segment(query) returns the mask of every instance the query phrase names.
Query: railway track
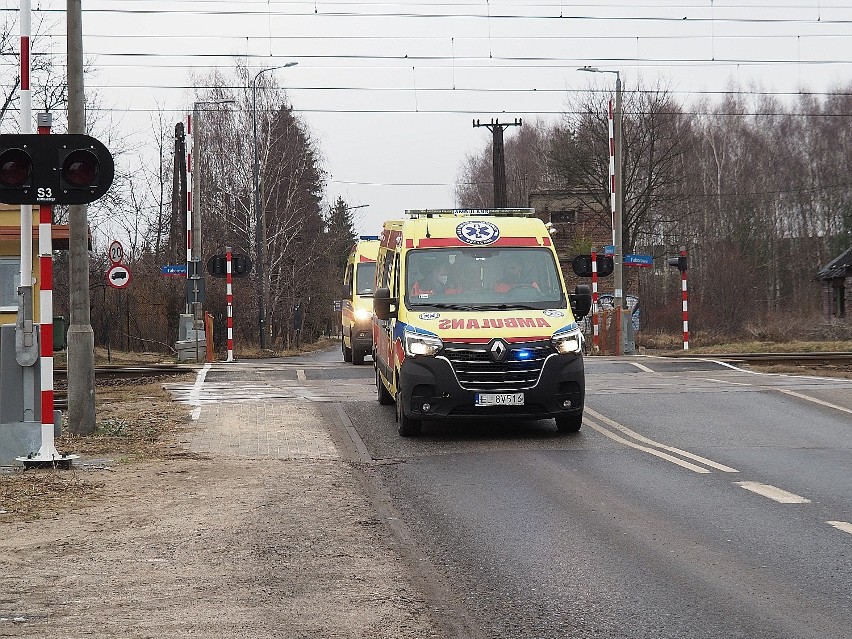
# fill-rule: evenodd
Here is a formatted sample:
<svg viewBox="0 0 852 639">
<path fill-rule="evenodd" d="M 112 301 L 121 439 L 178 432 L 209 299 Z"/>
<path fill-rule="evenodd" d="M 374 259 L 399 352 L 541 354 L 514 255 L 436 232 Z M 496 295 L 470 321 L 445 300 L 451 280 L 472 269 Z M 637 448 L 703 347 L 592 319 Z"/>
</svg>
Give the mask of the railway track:
<svg viewBox="0 0 852 639">
<path fill-rule="evenodd" d="M 755 353 L 697 354 L 687 351 L 677 354 L 668 354 L 664 357 L 695 357 L 723 361 L 729 363 L 739 363 L 765 365 L 775 365 L 784 364 L 798 366 L 843 365 L 852 365 L 852 352 L 810 352 L 788 353 Z"/>
<path fill-rule="evenodd" d="M 95 367 L 95 380 L 126 380 L 152 378 L 166 377 L 198 371 L 199 365 L 175 364 L 152 364 L 148 365 L 108 365 Z M 67 410 L 67 391 L 61 388 L 54 391 L 54 405 L 56 409 Z M 54 373 L 55 380 L 67 380 L 67 368 L 55 368 Z"/>
</svg>

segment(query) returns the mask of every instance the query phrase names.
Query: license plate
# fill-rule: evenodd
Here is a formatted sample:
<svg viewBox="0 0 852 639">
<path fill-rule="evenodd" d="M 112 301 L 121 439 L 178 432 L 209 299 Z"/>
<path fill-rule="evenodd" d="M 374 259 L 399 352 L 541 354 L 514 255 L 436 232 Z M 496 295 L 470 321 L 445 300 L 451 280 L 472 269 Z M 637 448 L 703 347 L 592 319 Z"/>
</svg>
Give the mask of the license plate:
<svg viewBox="0 0 852 639">
<path fill-rule="evenodd" d="M 475 406 L 520 406 L 524 405 L 524 393 L 492 394 L 475 394 Z"/>
</svg>

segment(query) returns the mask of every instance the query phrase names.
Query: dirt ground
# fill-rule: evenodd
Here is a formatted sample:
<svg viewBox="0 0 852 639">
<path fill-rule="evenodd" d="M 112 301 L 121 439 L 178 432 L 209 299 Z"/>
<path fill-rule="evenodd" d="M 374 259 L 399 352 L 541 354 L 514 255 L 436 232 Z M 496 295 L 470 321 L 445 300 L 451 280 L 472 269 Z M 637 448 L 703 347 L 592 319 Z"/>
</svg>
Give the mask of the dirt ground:
<svg viewBox="0 0 852 639">
<path fill-rule="evenodd" d="M 442 636 L 411 579 L 394 541 L 363 489 L 358 464 L 344 460 L 301 459 L 254 462 L 188 453 L 179 443 L 181 432 L 188 427 L 189 407 L 175 404 L 156 384 L 98 389 L 99 427 L 96 436 L 57 441 L 57 449 L 84 453 L 94 464 L 66 471 L 40 470 L 0 475 L 0 637 L 169 637 L 416 638 Z"/>
</svg>

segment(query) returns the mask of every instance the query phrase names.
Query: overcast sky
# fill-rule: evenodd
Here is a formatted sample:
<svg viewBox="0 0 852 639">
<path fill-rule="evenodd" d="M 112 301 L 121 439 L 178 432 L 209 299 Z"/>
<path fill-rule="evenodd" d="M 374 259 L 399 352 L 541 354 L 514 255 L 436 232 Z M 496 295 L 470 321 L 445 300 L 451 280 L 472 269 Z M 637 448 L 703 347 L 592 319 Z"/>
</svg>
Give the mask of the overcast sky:
<svg viewBox="0 0 852 639">
<path fill-rule="evenodd" d="M 852 79 L 852 5 L 836 0 L 605 0 L 583 3 L 555 0 L 438 0 L 434 2 L 230 0 L 83 0 L 84 51 L 99 73 L 93 82 L 104 106 L 131 113 L 124 119 L 128 129 L 146 130 L 150 110 L 166 107 L 177 123 L 190 106 L 189 73 L 203 74 L 218 64 L 232 70 L 234 56 L 244 56 L 255 70 L 295 61 L 298 66 L 273 72 L 316 137 L 327 162 L 329 201 L 341 194 L 351 205 L 370 205 L 355 211 L 359 233 L 377 233 L 383 220 L 400 215 L 404 209 L 453 206 L 453 184 L 466 154 L 481 151 L 491 137 L 486 128 L 473 129 L 472 119 L 555 119 L 564 107 L 568 91 L 614 83 L 614 76 L 578 72 L 586 64 L 619 71 L 627 87 L 640 76 L 651 84 L 659 76 L 667 80 L 685 103 L 693 103 L 709 91 L 713 100 L 734 81 L 776 92 L 827 91 Z M 33 9 L 50 8 L 62 34 L 65 2 L 33 0 Z M 3 0 L 6 7 L 18 8 L 17 0 Z M 64 38 L 56 49 L 64 53 Z"/>
</svg>

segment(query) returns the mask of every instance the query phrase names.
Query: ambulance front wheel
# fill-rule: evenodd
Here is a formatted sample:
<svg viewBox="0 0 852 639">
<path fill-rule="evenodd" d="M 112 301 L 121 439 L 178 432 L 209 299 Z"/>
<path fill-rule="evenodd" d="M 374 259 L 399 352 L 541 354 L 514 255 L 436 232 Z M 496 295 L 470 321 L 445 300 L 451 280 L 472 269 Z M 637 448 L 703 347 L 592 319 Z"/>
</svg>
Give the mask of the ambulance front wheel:
<svg viewBox="0 0 852 639">
<path fill-rule="evenodd" d="M 405 437 L 418 436 L 421 432 L 423 421 L 406 416 L 401 393 L 397 392 L 396 399 L 396 417 L 399 435 Z"/>
<path fill-rule="evenodd" d="M 582 423 L 582 413 L 574 415 L 560 415 L 555 418 L 557 428 L 560 433 L 576 433 L 581 429 Z"/>
<path fill-rule="evenodd" d="M 357 349 L 353 347 L 352 351 L 351 359 L 354 365 L 363 365 L 365 356 L 366 355 L 364 351 Z"/>
<path fill-rule="evenodd" d="M 344 362 L 352 362 L 353 357 L 353 353 L 351 348 L 347 348 L 344 341 L 342 339 L 342 349 Z"/>
</svg>

